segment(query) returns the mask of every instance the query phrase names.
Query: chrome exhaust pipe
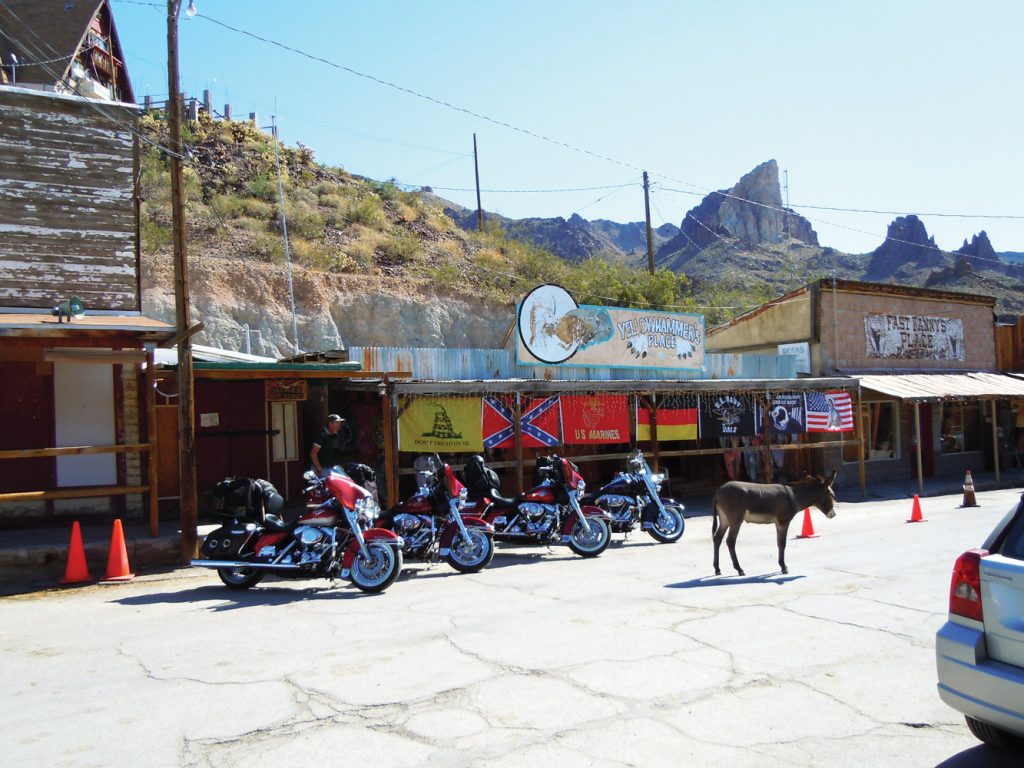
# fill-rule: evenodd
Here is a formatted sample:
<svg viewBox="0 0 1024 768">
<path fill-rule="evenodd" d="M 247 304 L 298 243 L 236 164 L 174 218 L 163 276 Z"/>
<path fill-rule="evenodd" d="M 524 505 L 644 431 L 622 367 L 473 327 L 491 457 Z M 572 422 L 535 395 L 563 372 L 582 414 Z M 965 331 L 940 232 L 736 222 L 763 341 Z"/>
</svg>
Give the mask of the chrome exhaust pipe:
<svg viewBox="0 0 1024 768">
<path fill-rule="evenodd" d="M 244 568 L 287 571 L 289 570 L 296 571 L 303 570 L 301 566 L 292 564 L 257 563 L 238 561 L 227 561 L 203 559 L 195 559 L 190 562 L 191 566 L 219 569 L 224 568 Z"/>
</svg>

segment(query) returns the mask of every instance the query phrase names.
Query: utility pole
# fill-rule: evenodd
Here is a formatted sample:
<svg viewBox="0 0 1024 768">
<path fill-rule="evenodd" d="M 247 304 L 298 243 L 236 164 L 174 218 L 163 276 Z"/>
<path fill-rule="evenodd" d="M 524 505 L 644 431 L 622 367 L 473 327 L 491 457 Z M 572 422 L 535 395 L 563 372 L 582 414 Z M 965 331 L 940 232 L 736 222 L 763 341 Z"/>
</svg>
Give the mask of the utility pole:
<svg viewBox="0 0 1024 768">
<path fill-rule="evenodd" d="M 474 132 L 473 137 L 474 165 L 476 186 L 477 206 L 478 231 L 482 233 L 484 228 L 484 216 L 481 201 L 481 196 L 479 175 L 478 158 L 476 134 Z"/>
<path fill-rule="evenodd" d="M 187 563 L 197 555 L 197 504 L 192 351 L 191 347 L 189 285 L 182 167 L 181 108 L 178 53 L 178 20 L 182 0 L 168 0 L 167 31 L 168 63 L 168 118 L 170 154 L 172 225 L 178 360 L 177 380 L 178 394 L 179 471 L 181 543 L 182 562 Z"/>
<path fill-rule="evenodd" d="M 278 132 L 276 124 L 276 114 L 272 118 L 272 131 L 274 143 L 275 161 L 277 170 L 281 225 L 283 234 L 283 242 L 286 262 L 292 324 L 293 344 L 293 351 L 295 355 L 299 355 L 299 350 L 294 292 L 292 274 L 292 269 L 286 219 L 285 201 L 280 160 Z"/>
<path fill-rule="evenodd" d="M 646 232 L 647 250 L 649 270 L 653 276 L 655 273 L 655 268 L 653 244 L 653 236 L 651 220 L 649 193 L 649 181 L 647 171 L 643 171 L 643 183 L 645 206 Z"/>
<path fill-rule="evenodd" d="M 784 179 L 785 205 L 786 211 L 784 214 L 784 219 L 785 233 L 788 240 L 789 235 L 789 195 L 788 174 L 788 170 L 784 170 Z"/>
</svg>

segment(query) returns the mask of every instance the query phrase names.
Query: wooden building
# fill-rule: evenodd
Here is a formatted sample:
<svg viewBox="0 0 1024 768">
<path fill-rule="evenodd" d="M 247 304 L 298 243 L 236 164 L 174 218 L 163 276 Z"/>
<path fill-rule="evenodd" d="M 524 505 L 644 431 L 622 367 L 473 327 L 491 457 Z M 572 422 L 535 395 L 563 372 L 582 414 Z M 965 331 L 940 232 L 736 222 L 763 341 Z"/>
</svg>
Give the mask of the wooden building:
<svg viewBox="0 0 1024 768">
<path fill-rule="evenodd" d="M 963 476 L 967 469 L 1001 471 L 1015 455 L 1015 401 L 1024 396 L 1024 380 L 999 373 L 993 297 L 846 280 L 821 279 L 737 317 L 707 333 L 709 352 L 776 352 L 798 355 L 798 373 L 807 376 L 846 376 L 857 380 L 862 388 L 857 423 L 864 437 L 864 458 L 870 478 L 882 480 L 916 479 L 922 487 L 924 479 L 935 475 Z M 861 472 L 860 446 L 854 438 L 827 457 L 847 481 Z"/>
<path fill-rule="evenodd" d="M 174 327 L 141 316 L 137 191 L 139 156 L 135 106 L 106 99 L 132 99 L 130 82 L 120 60 L 120 48 L 107 2 L 5 2 L 0 5 L 0 53 L 4 63 L 19 62 L 0 87 L 0 318 L 0 421 L 0 527 L 64 524 L 68 517 L 148 516 L 155 531 L 157 490 L 154 433 L 153 349 L 174 337 Z M 95 88 L 84 89 L 78 68 L 88 65 Z"/>
</svg>

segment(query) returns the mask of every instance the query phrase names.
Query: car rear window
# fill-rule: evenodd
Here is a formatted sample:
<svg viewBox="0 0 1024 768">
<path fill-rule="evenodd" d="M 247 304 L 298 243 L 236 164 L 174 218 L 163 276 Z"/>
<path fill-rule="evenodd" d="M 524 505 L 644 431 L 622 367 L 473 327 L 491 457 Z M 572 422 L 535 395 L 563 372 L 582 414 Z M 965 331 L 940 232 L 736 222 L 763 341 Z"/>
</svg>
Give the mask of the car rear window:
<svg viewBox="0 0 1024 768">
<path fill-rule="evenodd" d="M 1018 507 L 1016 513 L 1007 528 L 1004 535 L 996 546 L 996 552 L 1006 557 L 1020 560 L 1024 560 L 1024 500 Z"/>
</svg>

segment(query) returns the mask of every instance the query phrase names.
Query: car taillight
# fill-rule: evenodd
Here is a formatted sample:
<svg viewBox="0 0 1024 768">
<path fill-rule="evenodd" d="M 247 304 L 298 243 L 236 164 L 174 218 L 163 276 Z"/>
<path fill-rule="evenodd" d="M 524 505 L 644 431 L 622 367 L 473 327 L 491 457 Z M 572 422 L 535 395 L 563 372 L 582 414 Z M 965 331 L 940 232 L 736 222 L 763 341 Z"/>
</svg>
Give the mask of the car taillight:
<svg viewBox="0 0 1024 768">
<path fill-rule="evenodd" d="M 949 613 L 979 621 L 983 621 L 980 578 L 980 559 L 990 553 L 985 549 L 972 549 L 962 554 L 955 563 L 951 582 L 949 600 Z"/>
</svg>

